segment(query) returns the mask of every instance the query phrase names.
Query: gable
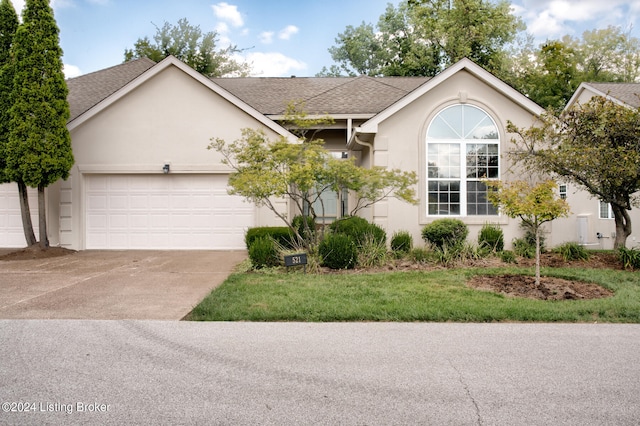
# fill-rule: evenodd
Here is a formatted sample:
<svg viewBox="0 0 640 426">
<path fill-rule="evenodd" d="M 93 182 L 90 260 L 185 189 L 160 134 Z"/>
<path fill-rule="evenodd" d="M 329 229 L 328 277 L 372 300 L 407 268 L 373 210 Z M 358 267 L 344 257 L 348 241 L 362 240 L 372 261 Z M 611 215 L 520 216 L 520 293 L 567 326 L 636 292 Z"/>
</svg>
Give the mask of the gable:
<svg viewBox="0 0 640 426">
<path fill-rule="evenodd" d="M 602 96 L 619 104 L 635 108 L 640 108 L 640 84 L 636 83 L 582 83 L 568 102 L 565 108 L 569 108 L 576 103 L 584 104 L 590 99 L 595 96 Z"/>
<path fill-rule="evenodd" d="M 522 109 L 533 115 L 539 115 L 543 113 L 544 109 L 490 73 L 468 59 L 463 59 L 450 67 L 390 106 L 362 125 L 356 132 L 376 134 L 380 124 L 418 100 L 441 87 L 453 84 L 452 80 L 460 73 L 474 77 L 473 86 L 460 86 L 456 92 L 462 101 L 473 87 L 484 88 L 489 88 L 492 93 L 491 97 L 508 99 Z"/>
<path fill-rule="evenodd" d="M 138 167 L 142 170 L 169 162 L 196 170 L 200 168 L 210 169 L 215 164 L 220 165 L 220 159 L 217 153 L 205 150 L 211 138 L 222 138 L 229 142 L 241 137 L 241 128 L 264 128 L 270 138 L 275 138 L 282 134 L 289 135 L 284 129 L 257 113 L 249 114 L 242 102 L 234 103 L 222 94 L 203 86 L 200 80 L 176 66 L 167 66 L 156 70 L 151 78 L 147 78 L 117 93 L 92 110 L 84 120 L 77 120 L 71 130 L 74 154 L 79 165 L 108 165 L 112 167 L 122 167 L 128 170 Z"/>
</svg>

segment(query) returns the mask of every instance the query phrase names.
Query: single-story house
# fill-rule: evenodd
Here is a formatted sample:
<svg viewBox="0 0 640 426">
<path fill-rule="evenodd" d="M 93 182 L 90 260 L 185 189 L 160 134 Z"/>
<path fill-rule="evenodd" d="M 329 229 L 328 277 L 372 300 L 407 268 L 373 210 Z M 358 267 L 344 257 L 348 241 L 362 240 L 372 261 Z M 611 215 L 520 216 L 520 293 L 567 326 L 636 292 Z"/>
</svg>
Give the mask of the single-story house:
<svg viewBox="0 0 640 426">
<path fill-rule="evenodd" d="M 401 230 L 409 231 L 418 243 L 422 227 L 437 218 L 456 217 L 468 223 L 472 239 L 486 222 L 501 225 L 507 242 L 523 234 L 518 221 L 500 214 L 487 200 L 483 179 L 517 179 L 506 154 L 513 136 L 505 131 L 508 119 L 519 127 L 531 126 L 544 109 L 471 61 L 464 59 L 433 78 L 422 77 L 266 78 L 206 78 L 172 56 L 158 63 L 143 58 L 68 80 L 71 117 L 68 123 L 76 162 L 67 181 L 58 182 L 47 189 L 50 243 L 74 249 L 242 249 L 245 229 L 255 226 L 282 225 L 271 211 L 227 194 L 228 169 L 217 152 L 205 150 L 211 138 L 238 139 L 243 128 L 261 128 L 272 138 L 283 136 L 295 140 L 282 121 L 289 102 L 301 103 L 309 115 L 332 115 L 335 124 L 318 129 L 316 137 L 324 139 L 327 148 L 340 158 L 353 158 L 360 167 L 382 166 L 416 172 L 420 180 L 416 188 L 419 204 L 411 205 L 392 198 L 379 203 L 362 212 L 363 216 L 387 229 L 388 235 Z M 0 246 L 24 246 L 15 185 L 0 185 Z M 578 240 L 584 223 L 572 217 L 571 226 L 552 227 L 547 239 L 549 245 Z M 324 218 L 329 220 L 349 213 L 349 194 L 326 194 Z M 589 222 L 583 243 L 595 242 L 597 224 Z M 598 215 L 598 202 L 585 202 L 585 213 Z M 289 215 L 295 214 L 287 200 L 279 200 L 279 209 Z"/>
<path fill-rule="evenodd" d="M 585 191 L 578 188 L 574 185 L 560 183 L 561 194 L 571 206 L 571 215 L 567 218 L 558 219 L 552 223 L 554 241 L 562 242 L 567 241 L 575 241 L 592 248 L 612 249 L 616 233 L 614 216 L 610 204 L 602 202 Z M 570 108 L 577 104 L 585 104 L 595 96 L 604 97 L 620 105 L 632 108 L 640 108 L 640 84 L 634 83 L 582 83 L 564 108 Z M 634 232 L 627 238 L 627 247 L 635 247 L 640 239 L 640 210 L 636 208 L 629 212 Z"/>
</svg>

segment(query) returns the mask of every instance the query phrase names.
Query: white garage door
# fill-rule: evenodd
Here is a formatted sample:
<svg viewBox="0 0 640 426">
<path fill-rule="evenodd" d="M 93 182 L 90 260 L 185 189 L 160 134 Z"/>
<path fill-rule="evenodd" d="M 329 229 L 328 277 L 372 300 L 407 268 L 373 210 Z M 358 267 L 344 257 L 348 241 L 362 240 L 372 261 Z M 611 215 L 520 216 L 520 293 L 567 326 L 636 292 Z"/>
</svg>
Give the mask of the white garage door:
<svg viewBox="0 0 640 426">
<path fill-rule="evenodd" d="M 227 195 L 227 175 L 188 175 L 171 174 L 167 175 L 89 175 L 86 180 L 86 248 L 92 249 L 244 249 L 244 233 L 254 222 L 253 204 L 243 202 L 241 197 Z"/>
<path fill-rule="evenodd" d="M 12 183 L 8 184 L 0 184 L 0 247 L 7 247 L 14 248 L 26 246 L 21 216 L 17 184 Z M 29 188 L 28 190 L 31 215 L 33 227 L 37 239 L 38 237 L 38 213 L 37 190 Z"/>
</svg>

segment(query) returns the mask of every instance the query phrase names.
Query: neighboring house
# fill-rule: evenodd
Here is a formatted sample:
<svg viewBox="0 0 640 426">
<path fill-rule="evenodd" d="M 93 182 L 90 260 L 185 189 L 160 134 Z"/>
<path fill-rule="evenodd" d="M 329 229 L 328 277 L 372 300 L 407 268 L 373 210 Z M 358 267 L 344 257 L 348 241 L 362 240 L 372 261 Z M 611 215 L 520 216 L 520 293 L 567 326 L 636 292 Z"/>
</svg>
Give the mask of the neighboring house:
<svg viewBox="0 0 640 426">
<path fill-rule="evenodd" d="M 391 198 L 362 211 L 363 216 L 383 226 L 389 235 L 401 230 L 409 231 L 418 243 L 421 229 L 428 223 L 443 216 L 459 218 L 469 225 L 472 240 L 485 223 L 497 223 L 504 229 L 506 243 L 523 234 L 518 221 L 499 214 L 486 198 L 484 179 L 517 179 L 507 158 L 512 136 L 506 132 L 507 119 L 519 127 L 530 127 L 544 109 L 466 58 L 433 78 L 418 77 L 272 78 L 233 78 L 207 79 L 171 56 L 157 64 L 144 58 L 69 80 L 71 115 L 69 123 L 76 163 L 69 180 L 56 183 L 47 189 L 50 242 L 74 249 L 244 249 L 243 233 L 249 226 L 282 225 L 271 211 L 254 206 L 226 193 L 229 169 L 221 164 L 220 154 L 205 149 L 211 138 L 238 139 L 243 128 L 263 128 L 270 138 L 284 136 L 293 141 L 295 137 L 282 126 L 286 105 L 298 101 L 309 115 L 332 115 L 335 123 L 315 133 L 338 158 L 353 158 L 360 167 L 381 166 L 416 172 L 420 180 L 416 188 L 419 203 L 415 206 Z M 326 221 L 349 213 L 349 194 L 324 194 Z M 17 224 L 2 222 L 3 210 L 0 206 L 0 235 Z M 577 241 L 576 223 L 573 232 L 562 233 L 564 241 Z M 286 199 L 278 207 L 289 215 L 296 214 Z M 0 195 L 15 190 L 6 185 L 0 187 Z M 24 246 L 24 238 L 18 245 L 0 241 L 1 246 Z M 562 242 L 553 232 L 553 245 Z"/>
<path fill-rule="evenodd" d="M 572 184 L 561 184 L 560 188 L 571 207 L 571 217 L 558 219 L 552 223 L 552 243 L 557 244 L 566 241 L 575 241 L 592 248 L 612 249 L 615 238 L 615 222 L 610 205 L 602 202 L 585 191 Z M 567 104 L 566 109 L 576 104 L 586 104 L 593 96 L 599 96 L 607 98 L 621 105 L 633 108 L 640 108 L 640 84 L 628 83 L 582 83 Z M 634 232 L 627 238 L 627 247 L 633 247 L 638 244 L 640 237 L 638 230 L 640 226 L 640 209 L 633 209 L 630 214 Z"/>
</svg>

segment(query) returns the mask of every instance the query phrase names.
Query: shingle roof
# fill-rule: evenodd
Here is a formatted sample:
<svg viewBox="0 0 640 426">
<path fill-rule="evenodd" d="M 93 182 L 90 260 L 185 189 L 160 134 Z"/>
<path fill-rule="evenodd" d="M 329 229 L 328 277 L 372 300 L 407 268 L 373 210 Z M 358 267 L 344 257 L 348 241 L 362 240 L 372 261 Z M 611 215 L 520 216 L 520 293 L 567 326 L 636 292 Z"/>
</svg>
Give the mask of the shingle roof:
<svg viewBox="0 0 640 426">
<path fill-rule="evenodd" d="M 590 86 L 609 96 L 618 100 L 632 107 L 640 107 L 640 83 L 586 83 Z"/>
<path fill-rule="evenodd" d="M 303 77 L 281 78 L 259 77 L 233 78 L 214 78 L 213 81 L 257 110 L 266 115 L 282 115 L 287 105 L 292 101 L 303 101 L 308 114 L 377 114 L 429 80 L 429 77 L 375 77 L 361 76 L 357 77 Z"/>
<path fill-rule="evenodd" d="M 67 80 L 67 85 L 69 89 L 68 99 L 70 107 L 70 122 L 109 96 L 117 91 L 155 65 L 155 62 L 147 58 L 141 58 L 102 70 Z"/>
</svg>

